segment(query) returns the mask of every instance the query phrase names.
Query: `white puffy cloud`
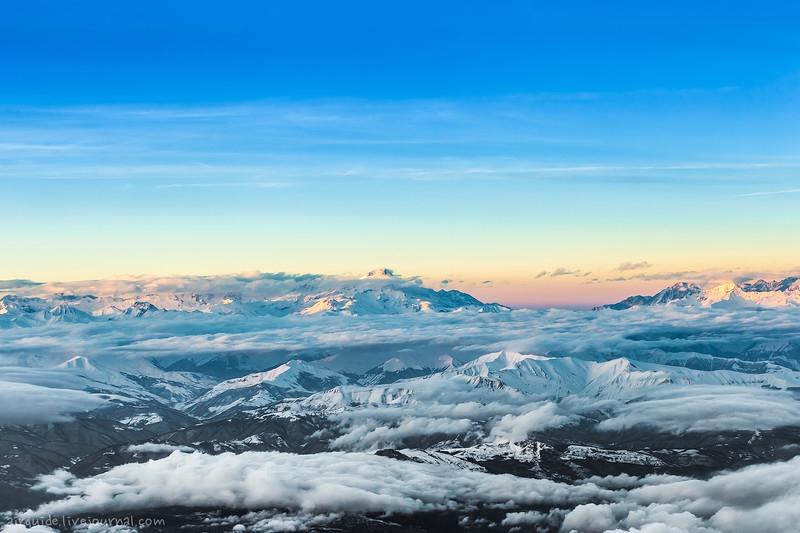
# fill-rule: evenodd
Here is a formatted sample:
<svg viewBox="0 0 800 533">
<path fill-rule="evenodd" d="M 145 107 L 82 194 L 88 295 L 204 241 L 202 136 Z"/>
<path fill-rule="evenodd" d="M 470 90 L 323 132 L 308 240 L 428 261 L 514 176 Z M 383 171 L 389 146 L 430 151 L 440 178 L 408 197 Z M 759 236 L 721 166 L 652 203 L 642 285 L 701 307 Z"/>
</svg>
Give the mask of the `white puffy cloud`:
<svg viewBox="0 0 800 533">
<path fill-rule="evenodd" d="M 396 447 L 402 445 L 405 439 L 416 437 L 434 435 L 456 435 L 468 433 L 472 428 L 472 421 L 467 419 L 431 418 L 422 415 L 406 417 L 391 425 L 385 425 L 382 421 L 374 419 L 367 419 L 358 424 L 354 424 L 348 427 L 347 433 L 335 439 L 331 444 L 332 448 L 349 449 L 373 449 L 391 446 Z"/>
<path fill-rule="evenodd" d="M 189 452 L 194 451 L 193 448 L 186 446 L 177 446 L 164 443 L 147 442 L 147 443 L 138 444 L 126 446 L 124 450 L 130 453 L 170 453 L 176 451 L 180 451 Z"/>
<path fill-rule="evenodd" d="M 160 460 L 122 465 L 93 477 L 79 479 L 62 470 L 40 478 L 38 488 L 64 498 L 44 504 L 36 510 L 21 515 L 22 519 L 48 515 L 137 509 L 162 506 L 203 506 L 258 509 L 273 508 L 291 509 L 307 513 L 366 512 L 404 513 L 472 507 L 485 504 L 516 505 L 553 504 L 563 506 L 610 496 L 611 492 L 591 484 L 572 486 L 547 480 L 523 478 L 466 470 L 455 470 L 449 465 L 399 461 L 370 454 L 334 452 L 309 455 L 297 455 L 274 452 L 247 452 L 237 455 L 228 453 L 215 456 L 176 452 Z"/>
<path fill-rule="evenodd" d="M 490 436 L 515 442 L 523 441 L 527 439 L 531 433 L 550 428 L 563 426 L 576 419 L 575 415 L 566 416 L 560 412 L 556 403 L 548 402 L 535 407 L 529 411 L 519 415 L 511 414 L 506 414 L 493 424 L 490 432 Z"/>
<path fill-rule="evenodd" d="M 532 396 L 508 387 L 498 388 L 477 386 L 467 375 L 445 373 L 410 382 L 404 381 L 370 388 L 345 387 L 340 392 L 342 398 L 333 398 L 332 393 L 322 393 L 298 405 L 300 410 L 311 408 L 331 408 L 334 412 L 328 415 L 329 419 L 337 424 L 342 434 L 331 442 L 332 449 L 371 450 L 388 447 L 404 447 L 412 438 L 436 435 L 477 439 L 486 438 L 516 442 L 525 440 L 535 432 L 568 424 L 580 417 L 549 401 L 532 401 Z"/>
<path fill-rule="evenodd" d="M 553 509 L 548 513 L 544 513 L 537 511 L 533 511 L 511 512 L 506 514 L 505 518 L 501 521 L 501 525 L 512 527 L 511 531 L 530 531 L 532 527 L 537 532 L 552 531 L 553 527 L 558 527 L 561 523 L 566 512 L 561 509 Z"/>
<path fill-rule="evenodd" d="M 504 525 L 511 525 L 511 526 L 527 524 L 535 524 L 543 522 L 547 518 L 546 514 L 535 511 L 528 511 L 526 512 L 517 512 L 507 513 L 501 524 Z"/>
<path fill-rule="evenodd" d="M 336 452 L 311 455 L 296 455 L 273 452 L 252 452 L 214 456 L 176 452 L 162 460 L 118 466 L 100 475 L 79 479 L 62 470 L 40 478 L 38 488 L 62 498 L 20 515 L 20 521 L 48 515 L 119 511 L 166 506 L 211 507 L 258 510 L 246 516 L 225 519 L 232 525 L 240 520 L 248 523 L 248 529 L 265 530 L 293 527 L 300 530 L 312 521 L 321 524 L 347 513 L 384 512 L 389 514 L 439 510 L 471 511 L 484 504 L 508 509 L 503 526 L 560 526 L 561 532 L 696 533 L 784 533 L 793 529 L 800 519 L 800 458 L 721 473 L 705 480 L 659 475 L 626 479 L 603 478 L 608 489 L 588 480 L 574 485 L 470 470 L 455 470 L 452 465 L 399 461 L 369 454 Z M 543 505 L 553 509 L 548 514 L 537 511 Z"/>
<path fill-rule="evenodd" d="M 561 530 L 564 531 L 586 533 L 603 533 L 612 527 L 616 522 L 613 515 L 613 511 L 611 507 L 607 505 L 600 505 L 593 503 L 586 503 L 578 506 L 566 515 L 562 524 Z"/>
<path fill-rule="evenodd" d="M 57 531 L 49 527 L 41 525 L 33 525 L 29 527 L 24 524 L 7 524 L 1 530 L 0 528 L 0 533 L 57 533 Z"/>
<path fill-rule="evenodd" d="M 139 533 L 139 531 L 135 528 L 122 525 L 112 525 L 99 522 L 97 523 L 79 524 L 72 528 L 73 533 Z"/>
<path fill-rule="evenodd" d="M 607 530 L 616 533 L 751 533 L 755 531 L 767 533 L 783 533 L 794 530 L 800 518 L 800 457 L 786 462 L 750 466 L 737 471 L 721 473 L 706 480 L 683 478 L 672 476 L 649 476 L 640 480 L 640 486 L 627 490 L 619 490 L 612 500 L 603 503 L 578 506 L 565 516 L 561 531 L 592 531 L 587 524 L 593 516 L 603 523 Z"/>
</svg>

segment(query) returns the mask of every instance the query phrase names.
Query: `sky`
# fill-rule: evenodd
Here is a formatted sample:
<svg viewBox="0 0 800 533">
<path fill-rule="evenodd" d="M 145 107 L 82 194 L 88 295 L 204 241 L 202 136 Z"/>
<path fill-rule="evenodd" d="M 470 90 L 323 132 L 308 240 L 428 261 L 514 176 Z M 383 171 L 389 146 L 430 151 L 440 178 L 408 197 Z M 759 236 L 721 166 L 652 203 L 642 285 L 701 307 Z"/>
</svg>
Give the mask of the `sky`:
<svg viewBox="0 0 800 533">
<path fill-rule="evenodd" d="M 800 226 L 800 35 L 796 30 L 800 7 L 794 2 L 529 2 L 403 2 L 175 2 L 31 1 L 5 7 L 0 23 L 0 279 L 73 280 L 125 275 L 219 274 L 248 271 L 359 275 L 376 267 L 388 267 L 436 287 L 456 288 L 513 306 L 591 305 L 656 291 L 680 279 L 702 283 L 757 277 L 775 279 L 800 272 L 800 252 L 793 236 Z"/>
</svg>

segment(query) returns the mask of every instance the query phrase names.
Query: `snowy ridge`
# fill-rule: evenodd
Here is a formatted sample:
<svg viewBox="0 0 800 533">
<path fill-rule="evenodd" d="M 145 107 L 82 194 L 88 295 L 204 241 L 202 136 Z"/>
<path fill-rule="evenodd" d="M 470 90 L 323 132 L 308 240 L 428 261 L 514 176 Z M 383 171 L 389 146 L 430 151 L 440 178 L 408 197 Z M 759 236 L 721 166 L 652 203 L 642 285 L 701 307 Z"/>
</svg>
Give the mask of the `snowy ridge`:
<svg viewBox="0 0 800 533">
<path fill-rule="evenodd" d="M 617 395 L 626 395 L 628 391 L 667 383 L 672 379 L 670 373 L 656 368 L 644 369 L 624 358 L 603 362 L 590 361 L 569 357 L 555 358 L 504 352 L 498 352 L 481 357 L 458 368 L 452 369 L 452 373 L 495 379 L 508 386 L 529 394 L 541 394 L 554 398 L 585 391 L 599 397 L 609 397 Z"/>
<path fill-rule="evenodd" d="M 101 361 L 83 356 L 75 356 L 54 367 L 69 373 L 82 381 L 87 389 L 103 395 L 109 394 L 119 401 L 134 404 L 144 401 L 168 405 L 189 401 L 197 397 L 198 393 L 209 389 L 215 383 L 210 377 L 195 373 L 163 370 L 152 363 L 142 359 L 122 361 L 106 358 Z"/>
<path fill-rule="evenodd" d="M 660 305 L 667 305 L 688 307 L 735 308 L 746 307 L 800 307 L 800 278 L 791 277 L 778 281 L 767 282 L 762 279 L 747 283 L 739 283 L 731 282 L 705 289 L 691 283 L 681 282 L 667 288 L 652 296 L 632 296 L 614 304 L 608 304 L 595 309 L 603 308 L 621 310 L 637 307 Z"/>
<path fill-rule="evenodd" d="M 242 377 L 223 381 L 195 400 L 187 403 L 184 407 L 191 413 L 202 416 L 210 416 L 222 414 L 234 408 L 238 410 L 256 408 L 272 404 L 285 398 L 293 398 L 306 397 L 314 393 L 353 382 L 350 378 L 339 373 L 298 360 L 292 360 L 266 372 L 253 373 Z"/>
<path fill-rule="evenodd" d="M 761 373 L 745 373 L 734 370 L 698 370 L 685 367 L 648 363 L 621 358 L 603 362 L 590 361 L 571 357 L 554 358 L 505 352 L 498 352 L 483 356 L 458 367 L 452 367 L 424 377 L 400 380 L 394 383 L 372 386 L 345 385 L 313 394 L 306 399 L 292 405 L 293 411 L 334 413 L 367 406 L 393 407 L 429 404 L 432 400 L 441 401 L 441 395 L 447 395 L 456 403 L 460 397 L 465 401 L 488 402 L 499 397 L 522 398 L 559 401 L 570 396 L 579 395 L 587 398 L 629 401 L 643 396 L 651 391 L 674 387 L 707 386 L 747 386 L 780 390 L 788 390 L 800 387 L 800 374 L 772 364 Z"/>
<path fill-rule="evenodd" d="M 441 403 L 509 401 L 513 404 L 535 401 L 560 401 L 577 396 L 599 400 L 630 401 L 655 391 L 679 387 L 725 386 L 748 387 L 787 391 L 800 389 L 800 373 L 796 363 L 798 349 L 794 344 L 767 343 L 755 344 L 742 355 L 754 360 L 720 358 L 702 354 L 652 351 L 638 356 L 599 360 L 567 356 L 555 357 L 520 353 L 508 350 L 489 353 L 455 365 L 451 357 L 440 357 L 437 366 L 427 367 L 395 357 L 369 370 L 355 370 L 363 364 L 357 360 L 349 367 L 346 359 L 328 357 L 310 361 L 293 358 L 263 371 L 242 373 L 238 378 L 222 379 L 191 365 L 177 371 L 163 368 L 144 358 L 120 359 L 112 356 L 99 358 L 75 355 L 54 367 L 81 379 L 87 390 L 113 396 L 123 403 L 152 402 L 204 419 L 274 406 L 286 401 L 293 415 L 318 413 L 324 416 L 367 407 L 410 407 Z"/>
<path fill-rule="evenodd" d="M 217 381 L 211 376 L 184 371 L 167 371 L 141 359 L 110 366 L 77 355 L 56 367 L 83 379 L 88 389 L 113 395 L 129 404 L 144 400 L 178 408 L 194 416 L 207 418 L 272 406 L 291 400 L 288 406 L 293 413 L 339 413 L 363 407 L 396 407 L 426 405 L 432 402 L 491 402 L 500 399 L 514 403 L 525 401 L 559 401 L 577 395 L 593 399 L 630 401 L 653 391 L 673 387 L 702 386 L 740 386 L 784 390 L 800 389 L 800 372 L 770 363 L 760 363 L 757 369 L 729 365 L 715 369 L 699 369 L 675 360 L 676 354 L 653 355 L 648 362 L 619 358 L 607 361 L 594 361 L 573 357 L 551 357 L 503 351 L 484 355 L 461 365 L 442 368 L 415 369 L 420 375 L 404 378 L 398 372 L 390 382 L 376 383 L 375 374 L 344 373 L 326 367 L 324 360 L 314 361 L 290 360 L 267 371 L 250 373 L 237 378 Z M 392 369 L 402 364 L 391 360 L 386 363 Z"/>
<path fill-rule="evenodd" d="M 536 441 L 529 441 L 518 443 L 505 441 L 485 443 L 465 448 L 453 448 L 441 450 L 457 457 L 475 461 L 483 461 L 503 459 L 505 460 L 512 459 L 522 462 L 536 462 L 542 460 L 542 452 L 552 448 L 548 445 L 542 442 Z"/>
<path fill-rule="evenodd" d="M 627 450 L 607 450 L 589 446 L 570 445 L 565 453 L 561 455 L 561 459 L 567 461 L 592 459 L 615 463 L 622 463 L 646 465 L 663 466 L 663 461 L 647 453 L 636 452 Z"/>
</svg>

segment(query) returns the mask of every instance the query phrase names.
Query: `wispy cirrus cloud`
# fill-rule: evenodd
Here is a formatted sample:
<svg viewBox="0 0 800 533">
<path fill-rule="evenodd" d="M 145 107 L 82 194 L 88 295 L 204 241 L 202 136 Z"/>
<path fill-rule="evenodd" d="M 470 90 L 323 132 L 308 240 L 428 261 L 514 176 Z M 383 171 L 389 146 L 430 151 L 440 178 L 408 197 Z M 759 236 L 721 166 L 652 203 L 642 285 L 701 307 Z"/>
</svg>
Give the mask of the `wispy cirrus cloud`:
<svg viewBox="0 0 800 533">
<path fill-rule="evenodd" d="M 790 190 L 768 191 L 758 192 L 739 194 L 735 196 L 739 197 L 765 196 L 768 195 L 779 195 L 800 193 L 800 189 L 788 189 Z"/>
<path fill-rule="evenodd" d="M 285 182 L 267 182 L 256 181 L 252 182 L 235 182 L 183 183 L 176 183 L 160 185 L 155 186 L 158 188 L 179 188 L 186 187 L 209 188 L 221 187 L 224 188 L 261 188 L 284 187 L 289 187 L 293 185 Z"/>
<path fill-rule="evenodd" d="M 61 169 L 77 164 L 88 178 L 96 167 L 127 160 L 157 178 L 156 164 L 183 166 L 200 160 L 215 166 L 232 166 L 232 161 L 257 161 L 265 168 L 290 172 L 292 163 L 302 176 L 314 172 L 315 162 L 323 161 L 328 173 L 344 160 L 361 159 L 365 178 L 386 176 L 402 179 L 472 179 L 523 178 L 628 179 L 630 174 L 647 174 L 659 179 L 704 171 L 713 172 L 800 168 L 800 163 L 784 158 L 764 158 L 746 161 L 684 161 L 661 157 L 652 162 L 610 161 L 606 156 L 577 164 L 560 164 L 548 157 L 530 157 L 528 147 L 543 145 L 602 145 L 607 139 L 595 137 L 591 128 L 576 136 L 574 128 L 543 127 L 536 103 L 516 98 L 488 100 L 480 103 L 454 99 L 378 102 L 343 98 L 302 101 L 278 99 L 217 106 L 80 106 L 49 108 L 0 108 L 0 116 L 7 118 L 0 127 L 0 155 L 22 158 L 6 166 L 4 174 L 34 177 L 53 172 L 22 157 L 27 152 L 54 152 L 47 160 Z M 381 147 L 399 147 L 401 152 L 387 153 Z M 561 111 L 572 116 L 573 111 L 568 107 Z"/>
</svg>

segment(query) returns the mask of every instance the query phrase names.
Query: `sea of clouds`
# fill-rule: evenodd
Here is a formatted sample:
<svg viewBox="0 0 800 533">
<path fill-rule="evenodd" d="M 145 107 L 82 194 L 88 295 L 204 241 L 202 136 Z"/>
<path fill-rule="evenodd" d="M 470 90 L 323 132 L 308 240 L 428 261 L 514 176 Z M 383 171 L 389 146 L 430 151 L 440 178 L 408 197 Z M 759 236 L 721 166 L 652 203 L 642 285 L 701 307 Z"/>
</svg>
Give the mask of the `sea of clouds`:
<svg viewBox="0 0 800 533">
<path fill-rule="evenodd" d="M 505 510 L 503 525 L 534 526 L 557 525 L 562 532 L 599 533 L 607 532 L 652 533 L 783 533 L 791 530 L 800 518 L 800 459 L 724 472 L 703 480 L 677 476 L 653 475 L 640 478 L 625 475 L 604 478 L 594 477 L 571 485 L 544 479 L 535 479 L 458 469 L 450 465 L 400 461 L 371 454 L 337 452 L 303 455 L 270 452 L 212 455 L 176 451 L 165 458 L 145 463 L 121 465 L 97 476 L 77 478 L 63 470 L 40 478 L 38 488 L 60 498 L 17 516 L 18 521 L 34 520 L 38 517 L 131 511 L 164 506 L 187 506 L 261 510 L 238 520 L 249 521 L 249 530 L 280 531 L 277 522 L 292 523 L 295 531 L 348 514 L 375 512 L 388 515 L 426 511 L 451 511 L 466 514 L 484 507 Z M 30 531 L 16 526 L 8 526 L 2 532 Z"/>
<path fill-rule="evenodd" d="M 520 310 L 496 314 L 463 313 L 372 316 L 252 317 L 192 314 L 80 324 L 60 324 L 0 329 L 0 425 L 52 423 L 105 405 L 106 398 L 86 391 L 86 382 L 73 370 L 54 367 L 79 354 L 100 367 L 123 369 L 155 362 L 163 367 L 183 359 L 198 364 L 229 355 L 241 361 L 242 372 L 266 370 L 297 357 L 336 370 L 362 373 L 394 357 L 413 367 L 440 367 L 444 356 L 456 366 L 500 350 L 599 363 L 624 358 L 633 363 L 635 372 L 651 372 L 668 377 L 666 384 L 633 396 L 588 397 L 579 393 L 550 397 L 506 389 L 478 388 L 463 376 L 445 374 L 416 381 L 412 391 L 402 383 L 387 385 L 381 390 L 400 399 L 388 406 L 364 402 L 325 414 L 339 432 L 330 434 L 330 452 L 302 456 L 275 452 L 210 455 L 148 442 L 130 450 L 175 452 L 153 462 L 117 466 L 102 474 L 81 479 L 61 470 L 40 478 L 38 488 L 57 498 L 23 516 L 109 512 L 175 505 L 224 507 L 254 510 L 243 519 L 251 530 L 298 530 L 333 521 L 347 513 L 408 513 L 430 510 L 470 511 L 487 505 L 507 511 L 501 525 L 528 528 L 558 526 L 562 531 L 651 533 L 790 532 L 800 518 L 800 460 L 752 466 L 702 479 L 668 476 L 596 478 L 573 484 L 455 469 L 453 465 L 398 461 L 368 453 L 383 447 L 401 447 L 424 435 L 473 436 L 475 441 L 522 441 L 539 431 L 575 424 L 600 411 L 596 429 L 616 432 L 643 426 L 668 433 L 756 430 L 800 424 L 800 404 L 792 387 L 800 378 L 796 369 L 771 363 L 739 370 L 710 370 L 747 350 L 767 350 L 800 341 L 800 309 L 709 309 L 658 307 L 623 311 Z M 298 284 L 297 280 L 244 279 L 236 285 L 282 283 Z M 708 362 L 708 369 L 673 366 L 689 359 Z M 2 532 L 47 530 L 8 524 Z M 132 290 L 120 280 L 120 291 Z"/>
<path fill-rule="evenodd" d="M 675 374 L 671 387 L 636 398 L 606 398 L 608 405 L 575 397 L 559 398 L 556 406 L 547 404 L 554 398 L 524 396 L 496 391 L 474 406 L 475 389 L 453 379 L 436 381 L 437 390 L 427 391 L 425 381 L 416 384 L 412 403 L 387 410 L 353 409 L 338 416 L 337 421 L 349 431 L 336 443 L 346 446 L 350 440 L 369 447 L 402 442 L 402 437 L 437 429 L 445 433 L 461 433 L 473 429 L 471 422 L 480 421 L 487 433 L 517 441 L 532 431 L 570 423 L 586 412 L 604 408 L 613 415 L 599 425 L 601 429 L 618 430 L 658 420 L 660 429 L 677 433 L 689 430 L 764 429 L 799 422 L 798 403 L 790 390 L 800 376 L 790 368 L 763 364 L 757 369 L 744 372 L 679 369 L 668 364 L 692 358 L 706 360 L 709 368 L 754 346 L 778 347 L 798 340 L 799 310 L 653 308 L 622 311 L 517 311 L 496 314 L 448 313 L 353 317 L 247 317 L 194 314 L 81 324 L 60 324 L 0 330 L 0 406 L 20 406 L 0 411 L 0 424 L 52 422 L 100 406 L 104 400 L 81 389 L 87 385 L 70 370 L 54 366 L 80 354 L 99 366 L 131 371 L 144 362 L 166 366 L 182 359 L 197 364 L 228 355 L 242 361 L 242 374 L 269 369 L 293 358 L 302 358 L 334 370 L 358 374 L 396 357 L 409 366 L 436 368 L 445 358 L 457 366 L 487 353 L 503 350 L 598 362 L 627 357 L 641 369 Z"/>
</svg>

